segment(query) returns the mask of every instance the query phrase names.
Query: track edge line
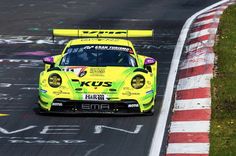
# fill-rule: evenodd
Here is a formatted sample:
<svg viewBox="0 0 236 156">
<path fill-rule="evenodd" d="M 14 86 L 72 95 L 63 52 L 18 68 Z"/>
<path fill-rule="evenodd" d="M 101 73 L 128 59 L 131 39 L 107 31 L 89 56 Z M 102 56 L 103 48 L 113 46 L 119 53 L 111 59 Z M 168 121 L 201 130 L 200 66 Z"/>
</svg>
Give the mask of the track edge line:
<svg viewBox="0 0 236 156">
<path fill-rule="evenodd" d="M 160 114 L 157 120 L 154 134 L 149 152 L 149 156 L 156 156 L 161 154 L 161 150 L 165 133 L 166 131 L 167 122 L 169 117 L 169 113 L 172 100 L 175 83 L 177 73 L 180 59 L 187 36 L 191 26 L 193 22 L 197 17 L 203 13 L 208 11 L 213 8 L 228 2 L 230 2 L 230 0 L 223 0 L 221 1 L 216 3 L 212 5 L 207 7 L 204 9 L 199 11 L 193 15 L 189 18 L 187 20 L 182 28 L 181 32 L 178 39 L 174 52 L 172 59 L 171 65 L 167 81 L 167 83 L 162 103 L 166 105 L 162 105 L 160 112 Z"/>
</svg>

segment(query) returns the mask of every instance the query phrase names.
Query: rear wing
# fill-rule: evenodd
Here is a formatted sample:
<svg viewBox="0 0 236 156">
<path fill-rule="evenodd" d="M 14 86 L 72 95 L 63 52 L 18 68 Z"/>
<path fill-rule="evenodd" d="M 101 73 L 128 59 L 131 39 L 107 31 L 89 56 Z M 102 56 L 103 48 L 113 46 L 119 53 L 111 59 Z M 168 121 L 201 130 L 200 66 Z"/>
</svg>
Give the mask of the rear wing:
<svg viewBox="0 0 236 156">
<path fill-rule="evenodd" d="M 115 38 L 127 38 L 144 37 L 153 37 L 154 33 L 154 31 L 152 30 L 118 30 L 100 29 L 53 29 L 53 33 L 52 31 L 53 37 L 58 36 L 75 37 L 98 37 Z"/>
</svg>

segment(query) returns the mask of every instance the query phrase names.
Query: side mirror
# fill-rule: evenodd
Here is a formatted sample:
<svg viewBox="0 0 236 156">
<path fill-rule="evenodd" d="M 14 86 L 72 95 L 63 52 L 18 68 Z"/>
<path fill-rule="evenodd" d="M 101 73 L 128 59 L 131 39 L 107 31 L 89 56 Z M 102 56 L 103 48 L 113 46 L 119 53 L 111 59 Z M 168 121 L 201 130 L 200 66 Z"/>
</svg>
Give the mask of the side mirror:
<svg viewBox="0 0 236 156">
<path fill-rule="evenodd" d="M 47 57 L 45 57 L 44 56 L 43 61 L 45 64 L 54 65 L 54 58 L 51 56 Z"/>
<path fill-rule="evenodd" d="M 144 66 L 147 66 L 152 65 L 156 63 L 156 60 L 152 58 L 148 57 L 149 58 L 146 58 L 144 62 Z"/>
<path fill-rule="evenodd" d="M 146 58 L 144 62 L 144 68 L 148 70 L 150 72 L 152 72 L 152 69 L 150 65 L 152 65 L 156 63 L 156 60 L 152 58 L 148 57 L 150 58 Z"/>
</svg>

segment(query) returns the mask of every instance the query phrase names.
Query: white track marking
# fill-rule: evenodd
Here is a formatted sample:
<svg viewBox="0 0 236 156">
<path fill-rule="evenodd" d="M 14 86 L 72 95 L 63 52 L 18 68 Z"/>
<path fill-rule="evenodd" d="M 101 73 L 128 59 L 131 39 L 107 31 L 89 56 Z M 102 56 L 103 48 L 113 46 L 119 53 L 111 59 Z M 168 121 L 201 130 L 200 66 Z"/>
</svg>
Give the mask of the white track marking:
<svg viewBox="0 0 236 156">
<path fill-rule="evenodd" d="M 15 109 L 24 108 L 22 109 L 26 108 L 26 109 L 30 107 L 22 106 L 16 106 L 12 105 L 14 106 L 3 104 L 5 105 L 1 106 L 2 103 L 0 103 L 0 109 L 10 109 L 8 108 L 13 109 Z"/>
<path fill-rule="evenodd" d="M 24 65 L 24 66 L 19 65 L 21 66 L 15 67 L 13 67 L 13 69 L 17 69 L 21 68 L 23 70 L 27 68 L 28 69 L 44 69 L 44 67 L 40 67 L 28 66 Z"/>
<path fill-rule="evenodd" d="M 0 88 L 8 88 L 12 86 L 38 86 L 38 84 L 18 84 L 4 83 L 0 83 Z M 38 90 L 38 88 L 36 87 L 23 87 L 19 89 L 26 90 Z"/>
<path fill-rule="evenodd" d="M 174 106 L 174 110 L 189 110 L 204 109 L 210 109 L 211 107 L 211 98 L 200 98 L 202 99 L 198 99 L 182 100 L 176 100 Z"/>
<path fill-rule="evenodd" d="M 78 134 L 79 129 L 80 131 L 80 126 L 78 125 L 46 125 L 48 126 L 44 126 L 44 129 L 39 133 L 42 134 L 57 134 L 55 135 L 62 134 Z"/>
<path fill-rule="evenodd" d="M 186 52 L 191 51 L 205 47 L 212 47 L 214 45 L 215 41 L 214 39 L 210 40 L 203 40 L 203 41 L 188 45 L 187 47 L 186 45 L 186 49 L 189 50 Z"/>
<path fill-rule="evenodd" d="M 229 6 L 227 5 L 221 5 L 223 6 L 219 6 L 211 9 L 207 12 L 211 12 L 213 10 L 223 10 L 227 8 Z M 229 2 L 230 0 L 227 1 Z"/>
<path fill-rule="evenodd" d="M 191 89 L 197 88 L 201 88 L 210 87 L 210 81 L 213 76 L 213 74 L 206 74 L 202 75 L 199 75 L 185 78 L 181 79 L 180 78 L 177 86 L 177 91 Z"/>
<path fill-rule="evenodd" d="M 14 84 L 12 85 L 19 86 L 37 86 L 39 84 Z"/>
<path fill-rule="evenodd" d="M 7 83 L 0 83 L 0 88 L 7 88 L 11 86 L 13 84 Z"/>
<path fill-rule="evenodd" d="M 25 109 L 0 109 L 1 112 L 27 112 L 29 110 Z"/>
<path fill-rule="evenodd" d="M 214 64 L 214 62 L 215 54 L 213 53 L 202 53 L 204 54 L 199 54 L 199 56 L 197 56 L 187 59 L 182 62 L 180 66 L 180 70 L 186 69 L 199 66 L 204 65 L 210 64 Z"/>
<path fill-rule="evenodd" d="M 113 127 L 102 125 L 96 125 L 95 128 L 94 134 L 98 134 L 102 133 L 103 129 L 106 129 L 104 128 L 108 129 L 122 132 L 130 134 L 137 134 L 141 131 L 141 127 L 142 129 L 143 125 L 136 125 L 136 127 L 134 131 L 129 131 L 124 129 Z"/>
<path fill-rule="evenodd" d="M 205 35 L 216 34 L 217 30 L 217 28 L 212 28 L 208 29 L 203 29 L 203 30 L 191 33 L 190 33 L 188 38 L 189 40 L 197 38 Z"/>
<path fill-rule="evenodd" d="M 166 129 L 166 125 L 169 114 L 172 98 L 175 82 L 177 72 L 180 59 L 182 52 L 186 39 L 189 30 L 192 23 L 196 17 L 213 8 L 223 4 L 229 1 L 230 0 L 223 0 L 208 7 L 196 13 L 189 18 L 185 23 L 182 29 L 174 52 L 170 69 L 167 81 L 167 84 L 163 99 L 163 103 L 161 108 L 160 110 L 160 114 L 157 121 L 155 130 L 151 146 L 149 153 L 149 156 L 156 156 L 160 155 L 161 150 L 164 136 Z M 207 127 L 209 131 L 209 121 Z"/>
<path fill-rule="evenodd" d="M 215 11 L 217 12 L 212 12 L 203 14 L 197 17 L 200 18 L 201 18 L 213 15 L 220 15 L 224 12 L 222 11 Z"/>
<path fill-rule="evenodd" d="M 177 154 L 175 153 L 182 154 L 208 154 L 209 152 L 209 143 L 169 143 L 167 150 L 167 154 Z"/>
<path fill-rule="evenodd" d="M 20 89 L 23 90 L 31 90 L 29 91 L 34 90 L 38 90 L 38 88 L 36 87 L 24 87 Z"/>
<path fill-rule="evenodd" d="M 23 63 L 21 62 L 26 63 L 38 63 L 43 64 L 43 61 L 42 60 L 28 59 L 0 59 L 0 62 L 2 62 L 6 61 L 10 63 Z"/>
<path fill-rule="evenodd" d="M 0 93 L 0 97 L 4 97 L 8 96 L 8 94 Z"/>
<path fill-rule="evenodd" d="M 211 19 L 198 22 L 194 23 L 193 22 L 193 27 L 197 27 L 208 24 L 213 23 L 219 23 L 219 18 L 215 18 L 217 19 Z"/>
<path fill-rule="evenodd" d="M 88 150 L 84 156 L 89 156 L 90 154 L 104 146 L 104 144 L 101 144 L 92 149 Z"/>
<path fill-rule="evenodd" d="M 182 122 L 179 121 L 175 122 L 171 122 L 170 133 L 181 132 L 179 133 L 184 132 L 209 132 L 210 126 L 210 121 L 180 121 Z"/>
<path fill-rule="evenodd" d="M 0 128 L 0 132 L 4 134 L 13 134 L 21 132 L 32 129 L 38 126 L 33 125 L 31 126 L 30 126 L 20 129 L 12 131 L 9 131 L 1 127 Z"/>
</svg>

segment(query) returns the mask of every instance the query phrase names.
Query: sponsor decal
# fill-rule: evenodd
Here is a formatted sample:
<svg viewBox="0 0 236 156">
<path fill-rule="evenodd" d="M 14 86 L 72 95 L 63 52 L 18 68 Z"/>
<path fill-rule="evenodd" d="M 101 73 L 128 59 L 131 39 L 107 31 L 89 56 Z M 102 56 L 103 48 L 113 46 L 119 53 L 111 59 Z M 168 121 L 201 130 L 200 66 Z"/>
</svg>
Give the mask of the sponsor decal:
<svg viewBox="0 0 236 156">
<path fill-rule="evenodd" d="M 95 45 L 95 50 L 102 50 L 117 51 L 122 51 L 129 52 L 131 49 L 127 47 L 115 46 L 111 46 L 101 45 L 97 45 L 96 47 Z"/>
<path fill-rule="evenodd" d="M 129 87 L 125 87 L 122 89 L 127 90 L 131 90 L 133 89 Z"/>
<path fill-rule="evenodd" d="M 84 66 L 78 66 L 80 67 L 76 66 L 74 67 L 66 67 L 62 69 L 63 71 L 70 72 L 74 72 L 77 76 L 81 77 L 85 76 L 87 72 L 85 71 L 86 67 Z"/>
<path fill-rule="evenodd" d="M 83 97 L 84 100 L 101 100 L 99 101 L 107 100 L 107 95 L 101 94 L 84 94 Z"/>
<path fill-rule="evenodd" d="M 81 87 L 85 86 L 90 87 L 90 86 L 97 87 L 101 87 L 99 86 L 104 87 L 111 87 L 112 86 L 112 82 L 108 82 L 98 81 L 81 81 L 81 86 L 80 84 Z"/>
<path fill-rule="evenodd" d="M 104 76 L 105 72 L 105 68 L 91 68 L 90 71 L 90 75 L 93 76 Z"/>
<path fill-rule="evenodd" d="M 129 91 L 127 91 L 121 94 L 124 95 L 129 96 L 134 95 L 140 95 L 140 93 L 132 93 Z"/>
<path fill-rule="evenodd" d="M 104 76 L 104 75 L 106 71 L 105 70 L 107 69 L 105 68 L 101 68 L 97 67 L 99 68 L 91 68 L 90 71 L 90 76 Z"/>
<path fill-rule="evenodd" d="M 87 31 L 82 31 L 82 33 L 86 35 L 91 34 L 99 35 L 103 34 L 107 34 L 111 35 L 116 34 L 127 34 L 127 31 L 115 31 L 113 30 L 109 31 L 95 30 L 85 30 Z"/>
<path fill-rule="evenodd" d="M 139 104 L 130 104 L 129 103 L 128 108 L 135 108 L 139 107 Z"/>
<path fill-rule="evenodd" d="M 97 38 L 81 38 L 81 41 L 95 41 L 96 40 L 97 42 Z M 99 38 L 100 41 L 117 41 L 117 39 L 107 38 Z"/>
<path fill-rule="evenodd" d="M 67 95 L 71 93 L 67 92 L 65 92 L 61 90 L 57 91 L 54 91 L 53 94 L 58 95 L 63 94 L 67 94 Z"/>
<path fill-rule="evenodd" d="M 63 106 L 63 104 L 61 103 L 52 103 L 52 106 Z"/>
<path fill-rule="evenodd" d="M 91 68 L 90 71 L 91 74 L 96 73 L 105 73 L 105 68 Z"/>
<path fill-rule="evenodd" d="M 96 50 L 100 50 L 107 51 L 105 50 L 109 51 L 107 50 L 112 51 L 122 51 L 126 52 L 133 53 L 132 49 L 128 47 L 119 46 L 103 45 L 90 45 L 92 46 L 87 46 L 83 47 L 84 50 L 88 50 L 92 49 Z M 74 52 L 78 52 L 78 49 L 74 50 L 76 51 L 72 51 Z M 68 51 L 68 53 L 71 53 L 71 51 Z"/>
<path fill-rule="evenodd" d="M 109 104 L 82 104 L 82 109 L 85 110 L 109 110 L 110 108 Z"/>
<path fill-rule="evenodd" d="M 60 86 L 59 89 L 63 90 L 68 89 L 68 86 Z"/>
</svg>

